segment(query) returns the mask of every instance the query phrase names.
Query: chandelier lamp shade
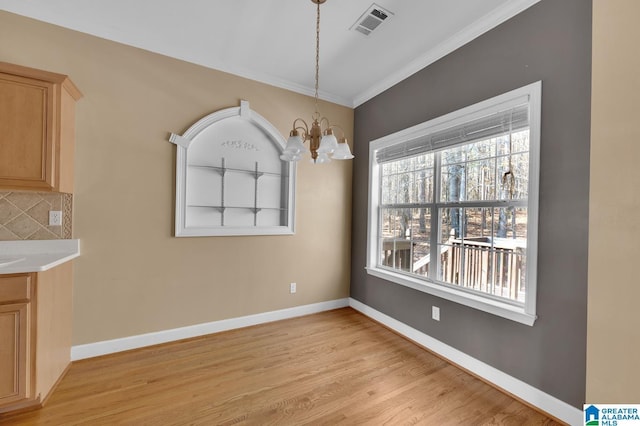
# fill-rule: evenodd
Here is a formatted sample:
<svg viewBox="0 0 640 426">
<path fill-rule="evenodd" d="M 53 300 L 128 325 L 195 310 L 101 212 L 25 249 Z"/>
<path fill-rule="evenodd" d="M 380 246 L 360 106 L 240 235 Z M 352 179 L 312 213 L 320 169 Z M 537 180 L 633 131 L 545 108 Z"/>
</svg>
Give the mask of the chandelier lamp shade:
<svg viewBox="0 0 640 426">
<path fill-rule="evenodd" d="M 321 116 L 318 109 L 319 69 L 319 45 L 320 23 L 320 5 L 327 0 L 311 0 L 317 7 L 316 30 L 316 53 L 315 84 L 315 109 L 310 127 L 302 118 L 295 119 L 284 151 L 280 157 L 284 161 L 300 161 L 304 155 L 310 153 L 312 163 L 319 164 L 330 162 L 332 158 L 338 160 L 346 160 L 354 158 L 351 152 L 343 130 L 340 126 L 332 125 L 326 117 Z M 337 131 L 341 134 L 339 140 L 333 133 Z M 305 142 L 309 142 L 309 147 L 305 146 Z"/>
</svg>

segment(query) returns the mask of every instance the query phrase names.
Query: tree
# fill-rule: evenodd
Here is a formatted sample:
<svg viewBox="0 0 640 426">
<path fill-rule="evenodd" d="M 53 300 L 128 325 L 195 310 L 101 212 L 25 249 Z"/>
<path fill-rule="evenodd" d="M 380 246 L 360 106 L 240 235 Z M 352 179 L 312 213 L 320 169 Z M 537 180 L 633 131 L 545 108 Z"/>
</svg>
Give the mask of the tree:
<svg viewBox="0 0 640 426">
<path fill-rule="evenodd" d="M 461 201 L 463 195 L 466 189 L 465 180 L 464 166 L 460 164 L 454 164 L 449 166 L 448 167 L 448 198 L 449 202 L 454 202 Z M 462 234 L 462 224 L 461 209 L 454 208 L 450 210 L 450 221 L 451 227 L 455 232 L 455 237 L 460 237 Z"/>
</svg>

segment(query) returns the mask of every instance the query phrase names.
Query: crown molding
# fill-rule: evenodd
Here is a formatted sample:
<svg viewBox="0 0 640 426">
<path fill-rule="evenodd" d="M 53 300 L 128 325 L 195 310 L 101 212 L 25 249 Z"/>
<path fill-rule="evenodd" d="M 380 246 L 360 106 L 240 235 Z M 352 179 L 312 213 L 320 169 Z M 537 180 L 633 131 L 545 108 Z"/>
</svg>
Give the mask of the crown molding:
<svg viewBox="0 0 640 426">
<path fill-rule="evenodd" d="M 227 73 L 254 81 L 308 96 L 315 97 L 315 88 L 303 85 L 279 78 L 269 74 L 261 73 L 238 67 L 231 67 L 226 64 L 207 63 L 203 62 L 197 62 L 192 59 L 184 58 L 178 58 L 204 67 Z M 321 90 L 319 90 L 318 96 L 321 100 L 348 107 L 353 108 L 354 104 L 353 99 L 341 96 Z"/>
<path fill-rule="evenodd" d="M 353 108 L 357 107 L 438 60 L 513 17 L 540 1 L 541 0 L 512 0 L 502 7 L 496 9 L 455 34 L 454 35 L 397 71 L 368 89 L 362 92 L 353 99 L 352 106 Z"/>
</svg>

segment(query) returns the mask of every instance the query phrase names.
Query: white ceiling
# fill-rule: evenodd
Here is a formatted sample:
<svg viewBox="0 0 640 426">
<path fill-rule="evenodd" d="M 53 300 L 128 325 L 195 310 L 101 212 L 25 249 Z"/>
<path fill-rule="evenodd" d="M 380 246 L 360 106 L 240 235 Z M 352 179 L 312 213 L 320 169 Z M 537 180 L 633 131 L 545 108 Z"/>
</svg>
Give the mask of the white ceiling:
<svg viewBox="0 0 640 426">
<path fill-rule="evenodd" d="M 0 0 L 0 9 L 169 56 L 309 95 L 314 94 L 316 5 L 308 0 Z M 352 107 L 357 106 L 540 0 L 328 0 L 321 7 L 320 60 L 320 98 Z M 374 2 L 394 14 L 368 36 L 349 29 Z"/>
</svg>

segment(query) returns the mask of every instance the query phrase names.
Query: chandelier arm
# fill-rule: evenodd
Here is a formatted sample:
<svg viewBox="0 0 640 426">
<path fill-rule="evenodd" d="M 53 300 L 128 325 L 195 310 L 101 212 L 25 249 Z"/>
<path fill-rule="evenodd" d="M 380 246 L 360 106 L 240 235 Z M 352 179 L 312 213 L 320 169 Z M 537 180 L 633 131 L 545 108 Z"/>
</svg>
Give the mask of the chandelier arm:
<svg viewBox="0 0 640 426">
<path fill-rule="evenodd" d="M 330 125 L 330 128 L 339 130 L 342 136 L 338 141 L 340 143 L 345 143 L 346 141 L 346 134 L 344 130 L 341 126 L 337 125 Z"/>
<path fill-rule="evenodd" d="M 306 130 L 307 128 L 308 130 L 308 126 L 304 119 L 300 118 L 296 118 L 293 123 L 293 127 L 296 128 L 296 123 L 301 122 Z"/>
<path fill-rule="evenodd" d="M 332 125 L 328 127 L 333 130 L 338 130 L 342 136 L 343 137 L 338 138 L 338 143 L 344 143 L 347 141 L 347 137 L 345 131 L 344 133 L 344 129 L 336 124 L 332 124 Z"/>
<path fill-rule="evenodd" d="M 303 141 L 307 141 L 305 140 L 309 139 L 309 133 L 307 129 L 301 126 L 299 126 L 295 128 L 296 131 L 300 131 L 299 133 L 303 140 Z"/>
<path fill-rule="evenodd" d="M 329 121 L 326 117 L 320 117 L 318 121 L 319 125 L 322 127 L 323 122 L 325 126 L 324 129 L 325 131 L 332 128 L 332 126 Z"/>
<path fill-rule="evenodd" d="M 296 118 L 293 123 L 292 128 L 294 131 L 301 130 L 305 137 L 302 139 L 306 139 L 306 138 L 309 133 L 309 129 L 308 125 L 304 119 L 300 118 Z M 302 125 L 300 125 L 296 126 L 296 123 L 302 123 Z"/>
</svg>

